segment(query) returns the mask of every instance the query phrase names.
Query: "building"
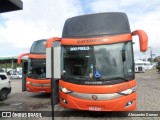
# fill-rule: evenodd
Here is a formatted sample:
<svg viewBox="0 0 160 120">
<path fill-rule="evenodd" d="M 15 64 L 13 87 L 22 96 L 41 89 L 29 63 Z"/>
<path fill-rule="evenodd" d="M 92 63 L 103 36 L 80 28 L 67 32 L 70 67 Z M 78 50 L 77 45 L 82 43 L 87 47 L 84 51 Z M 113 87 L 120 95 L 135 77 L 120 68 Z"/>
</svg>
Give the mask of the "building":
<svg viewBox="0 0 160 120">
<path fill-rule="evenodd" d="M 17 62 L 18 56 L 11 56 L 1 57 L 0 55 L 0 71 L 4 70 L 5 72 L 12 71 L 16 71 L 18 70 L 17 67 L 18 69 L 17 65 L 18 67 Z M 27 58 L 28 57 L 24 57 L 23 60 L 26 60 Z"/>
</svg>

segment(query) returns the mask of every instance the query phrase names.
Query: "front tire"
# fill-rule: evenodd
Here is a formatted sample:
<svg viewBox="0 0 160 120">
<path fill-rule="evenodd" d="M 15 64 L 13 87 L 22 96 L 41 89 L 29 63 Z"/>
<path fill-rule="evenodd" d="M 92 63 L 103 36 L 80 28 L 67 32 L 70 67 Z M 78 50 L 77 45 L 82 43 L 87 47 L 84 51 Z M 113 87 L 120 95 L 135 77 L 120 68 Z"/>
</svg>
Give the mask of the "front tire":
<svg viewBox="0 0 160 120">
<path fill-rule="evenodd" d="M 6 99 L 8 95 L 8 94 L 7 90 L 3 89 L 0 91 L 0 101 L 2 101 Z"/>
</svg>

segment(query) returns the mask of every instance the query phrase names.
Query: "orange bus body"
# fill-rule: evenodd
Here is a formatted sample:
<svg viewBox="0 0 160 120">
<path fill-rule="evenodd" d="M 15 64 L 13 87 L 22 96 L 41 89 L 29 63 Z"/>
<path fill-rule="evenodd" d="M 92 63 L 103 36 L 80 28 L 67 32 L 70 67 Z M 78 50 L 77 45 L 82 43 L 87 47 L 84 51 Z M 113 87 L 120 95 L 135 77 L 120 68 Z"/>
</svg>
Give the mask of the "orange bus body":
<svg viewBox="0 0 160 120">
<path fill-rule="evenodd" d="M 133 93 L 129 95 L 123 96 L 117 97 L 119 98 L 115 98 L 108 100 L 92 100 L 92 98 L 90 98 L 90 100 L 81 99 L 76 97 L 74 97 L 68 94 L 64 94 L 64 93 L 60 91 L 59 93 L 60 95 L 60 103 L 63 107 L 68 108 L 76 109 L 81 110 L 101 111 L 132 111 L 136 110 L 136 92 Z M 127 83 L 124 83 L 112 85 L 92 86 L 86 85 L 81 85 L 73 84 L 60 80 L 59 84 L 61 85 L 59 86 L 64 86 L 70 90 L 78 93 L 91 94 L 95 95 L 98 94 L 103 94 L 101 95 L 116 93 L 123 89 L 124 90 L 130 88 L 131 88 L 134 86 L 136 86 L 136 82 L 137 81 L 133 80 Z M 130 102 L 128 101 L 133 101 L 133 103 L 131 106 L 125 107 L 126 103 Z M 61 100 L 65 99 L 66 100 L 68 104 L 66 104 Z"/>
<path fill-rule="evenodd" d="M 73 96 L 75 95 L 66 94 L 61 91 L 59 91 L 60 98 L 60 102 L 61 106 L 66 107 L 64 108 L 69 108 L 81 110 L 100 111 L 132 111 L 136 110 L 136 92 L 133 93 L 128 95 L 121 95 L 116 98 L 107 99 L 101 100 L 93 100 L 92 96 L 94 95 L 99 96 L 99 95 L 104 96 L 108 94 L 114 94 L 131 88 L 136 87 L 136 80 L 130 80 L 129 82 L 125 82 L 117 84 L 109 85 L 80 85 L 67 82 L 60 80 L 59 83 L 59 87 L 61 87 L 65 88 L 70 91 L 74 91 L 74 93 L 77 93 L 82 95 L 83 97 L 83 93 L 85 95 L 91 96 L 86 98 L 86 99 L 77 95 Z M 61 40 L 61 45 L 71 45 L 75 46 L 88 45 L 104 45 L 111 44 L 119 42 L 131 41 L 132 39 L 132 35 L 130 34 L 125 34 L 121 35 L 113 36 L 109 36 L 94 38 L 73 39 L 63 38 Z M 91 39 L 94 40 L 99 40 L 102 42 L 92 42 L 78 43 L 81 41 L 86 40 L 86 41 Z M 125 107 L 128 102 L 129 102 L 131 101 L 133 102 L 132 105 Z M 63 101 L 63 100 L 67 101 L 67 104 L 64 102 Z"/>
<path fill-rule="evenodd" d="M 39 92 L 50 93 L 51 91 L 50 86 L 51 82 L 50 84 L 50 79 L 42 80 L 38 80 L 32 79 L 27 77 L 26 80 L 26 84 L 27 92 Z"/>
<path fill-rule="evenodd" d="M 139 36 L 140 46 L 140 51 L 145 52 L 148 47 L 148 38 L 146 33 L 142 30 L 137 30 L 131 33 L 130 28 L 126 31 L 117 33 L 116 34 L 117 28 L 120 32 L 122 28 L 118 28 L 119 21 L 116 22 L 117 26 L 110 31 L 115 30 L 113 33 L 109 31 L 109 34 L 102 31 L 101 30 L 102 27 L 104 31 L 105 30 L 102 25 L 107 25 L 103 24 L 100 26 L 97 25 L 99 21 L 94 21 L 95 23 L 97 27 L 100 32 L 96 32 L 96 26 L 94 30 L 90 21 L 92 21 L 94 14 L 88 15 L 74 17 L 66 20 L 63 31 L 62 38 L 52 38 L 47 41 L 46 46 L 48 48 L 53 48 L 52 42 L 59 41 L 62 47 L 62 53 L 63 53 L 60 57 L 67 57 L 62 59 L 62 67 L 61 76 L 58 83 L 59 87 L 59 91 L 60 105 L 64 107 L 64 108 L 68 108 L 80 110 L 95 111 L 132 111 L 136 110 L 136 90 L 137 86 L 135 78 L 134 65 L 133 47 L 132 40 L 132 36 L 137 35 Z M 120 43 L 129 43 L 130 41 L 131 45 L 130 51 L 130 58 L 132 58 L 131 62 L 132 66 L 130 69 L 132 72 L 132 77 L 128 79 L 125 79 L 125 74 L 123 70 L 124 78 L 119 78 L 114 76 L 110 83 L 106 83 L 110 80 L 108 78 L 102 80 L 100 79 L 93 80 L 96 79 L 93 77 L 97 68 L 93 67 L 95 63 L 86 61 L 89 63 L 86 68 L 82 66 L 80 62 L 83 56 L 78 55 L 78 50 L 83 49 L 80 51 L 89 50 L 89 46 L 111 45 Z M 84 74 L 80 73 L 76 74 L 73 74 L 73 70 L 69 70 L 73 67 L 64 66 L 67 64 L 71 66 L 73 64 L 79 66 L 79 68 L 83 68 L 81 71 L 83 70 Z M 87 58 L 91 57 L 93 61 L 97 61 L 89 54 L 95 54 L 92 48 L 91 51 L 93 52 L 86 52 L 85 57 Z M 125 21 L 129 27 L 128 19 L 124 18 L 126 19 L 123 21 L 120 22 L 125 26 Z M 123 69 L 124 71 L 124 66 L 123 55 L 121 55 L 121 59 L 114 58 L 122 61 L 121 64 L 123 64 Z M 91 63 L 93 71 L 85 73 L 84 68 L 89 71 L 91 69 L 89 68 Z M 106 14 L 108 13 L 100 13 L 101 14 L 95 14 L 95 20 L 97 20 L 98 16 Z M 76 57 L 75 63 L 70 59 Z M 122 81 L 112 82 L 117 79 L 121 79 Z M 75 51 L 76 51 L 71 57 L 68 55 Z M 113 14 L 113 20 L 115 19 L 114 13 L 110 13 L 111 16 Z M 108 29 L 112 28 L 108 22 Z M 103 21 L 105 24 L 107 20 L 106 17 Z M 89 23 L 92 29 L 87 28 Z M 123 46 L 122 48 L 122 52 L 118 54 L 123 54 Z M 110 68 L 107 68 L 106 72 L 110 70 Z M 89 73 L 93 73 L 91 78 Z M 100 24 L 102 21 L 102 19 L 100 19 Z M 86 16 L 92 16 L 90 18 Z M 116 26 L 113 23 L 112 26 Z M 73 47 L 71 51 L 70 47 Z M 105 63 L 99 63 L 104 65 Z M 105 83 L 99 83 L 103 81 Z M 79 77 L 77 80 L 76 76 Z M 81 30 L 81 25 L 83 26 Z M 85 52 L 80 52 L 82 53 L 84 54 Z M 108 55 L 104 57 L 109 57 Z M 81 57 L 81 59 L 76 59 Z M 113 49 L 116 51 L 116 48 Z M 110 22 L 112 23 L 112 19 Z M 69 51 L 67 54 L 67 50 Z M 63 59 L 67 59 L 66 61 Z M 84 59 L 84 63 L 86 62 Z M 68 73 L 65 71 L 69 71 Z M 83 23 L 86 22 L 86 24 Z"/>
<path fill-rule="evenodd" d="M 30 69 L 29 67 L 27 68 L 28 67 L 22 68 L 27 71 L 27 73 L 23 74 L 22 83 L 22 91 L 33 92 L 38 92 L 51 93 L 51 80 L 47 78 L 44 76 L 42 76 L 44 77 L 38 75 L 40 74 L 44 73 L 45 75 L 44 71 L 42 72 L 41 66 L 42 67 L 45 69 L 44 67 L 44 63 L 38 63 L 39 66 L 37 67 L 36 65 L 36 70 L 34 71 L 33 70 L 33 66 L 31 67 L 32 71 L 32 73 L 31 71 L 32 76 L 29 77 L 29 69 Z M 40 60 L 46 60 L 46 55 L 44 49 L 46 48 L 45 46 L 46 40 L 44 39 L 42 40 L 38 40 L 33 42 L 30 52 L 31 53 L 26 53 L 19 55 L 18 60 L 18 64 L 22 63 L 21 62 L 22 57 L 27 56 L 28 56 L 28 59 L 33 60 L 39 60 L 37 61 L 31 62 L 32 65 L 39 61 Z M 33 46 L 33 49 L 37 50 L 36 48 L 37 46 L 36 44 L 40 45 L 38 50 L 39 50 L 37 53 L 37 51 L 35 52 L 31 51 Z M 40 70 L 40 73 L 37 72 L 37 71 L 37 68 L 39 72 Z M 33 72 L 36 72 L 34 75 L 33 74 Z M 37 76 L 33 76 L 35 75 L 38 74 Z M 25 90 L 23 90 L 24 87 Z M 29 63 L 29 60 L 28 61 Z"/>
<path fill-rule="evenodd" d="M 50 86 L 51 88 L 51 83 L 50 79 L 44 79 L 38 80 L 40 79 L 35 79 L 27 77 L 26 78 L 26 91 L 29 92 L 40 92 L 44 93 L 42 92 L 47 93 L 51 93 L 51 89 Z M 29 54 L 28 58 L 35 59 L 42 59 L 46 58 L 46 55 L 44 54 Z"/>
</svg>

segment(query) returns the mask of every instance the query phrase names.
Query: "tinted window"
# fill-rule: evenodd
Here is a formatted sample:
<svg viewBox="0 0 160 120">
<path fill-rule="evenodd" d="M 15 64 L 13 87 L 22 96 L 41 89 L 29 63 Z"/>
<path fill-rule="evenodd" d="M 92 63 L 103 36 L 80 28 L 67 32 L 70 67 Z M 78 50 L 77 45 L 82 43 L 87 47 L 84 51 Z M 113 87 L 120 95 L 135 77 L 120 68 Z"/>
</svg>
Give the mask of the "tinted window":
<svg viewBox="0 0 160 120">
<path fill-rule="evenodd" d="M 84 78 L 89 79 L 91 74 L 92 74 L 93 70 L 92 55 L 91 56 L 92 52 L 92 47 L 86 46 L 81 46 L 83 47 L 79 46 L 75 46 L 73 47 L 65 47 L 64 52 L 64 59 L 63 66 L 64 64 L 63 72 L 66 77 Z"/>
<path fill-rule="evenodd" d="M 4 80 L 8 78 L 4 75 L 0 75 L 1 80 Z"/>
<path fill-rule="evenodd" d="M 108 80 L 120 77 L 123 78 L 127 77 L 132 76 L 134 75 L 133 64 L 133 60 L 132 43 L 130 42 L 123 42 L 125 43 L 121 43 L 106 45 L 84 46 L 64 46 L 63 51 L 63 69 L 62 67 L 63 72 L 62 77 L 66 77 L 66 79 L 71 78 L 75 79 L 76 80 Z"/>
<path fill-rule="evenodd" d="M 28 77 L 33 78 L 40 79 L 44 78 L 42 79 L 46 78 L 46 59 L 29 59 L 28 62 L 29 63 L 28 66 Z"/>
<path fill-rule="evenodd" d="M 37 40 L 39 41 L 35 41 L 32 45 L 30 52 L 31 53 L 44 53 L 42 54 L 46 53 L 46 40 Z"/>
</svg>

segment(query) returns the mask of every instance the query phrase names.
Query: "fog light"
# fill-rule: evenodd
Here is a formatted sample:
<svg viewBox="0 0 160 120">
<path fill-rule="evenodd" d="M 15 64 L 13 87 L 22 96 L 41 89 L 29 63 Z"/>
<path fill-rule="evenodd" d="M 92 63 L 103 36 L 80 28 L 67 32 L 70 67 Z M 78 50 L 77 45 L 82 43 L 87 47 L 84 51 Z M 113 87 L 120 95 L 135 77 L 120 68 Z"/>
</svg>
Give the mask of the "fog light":
<svg viewBox="0 0 160 120">
<path fill-rule="evenodd" d="M 128 101 L 130 102 L 126 103 L 125 107 L 128 107 L 132 105 L 133 103 L 133 101 Z"/>
<path fill-rule="evenodd" d="M 66 104 L 68 104 L 68 102 L 64 99 L 62 99 L 62 102 Z"/>
</svg>

